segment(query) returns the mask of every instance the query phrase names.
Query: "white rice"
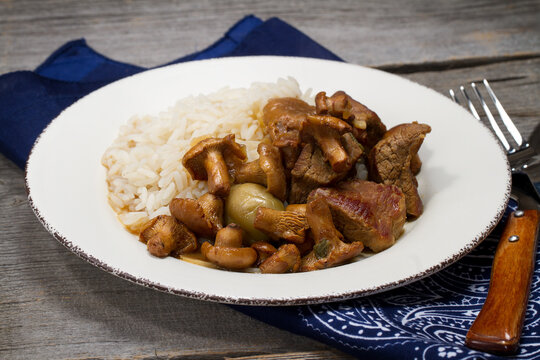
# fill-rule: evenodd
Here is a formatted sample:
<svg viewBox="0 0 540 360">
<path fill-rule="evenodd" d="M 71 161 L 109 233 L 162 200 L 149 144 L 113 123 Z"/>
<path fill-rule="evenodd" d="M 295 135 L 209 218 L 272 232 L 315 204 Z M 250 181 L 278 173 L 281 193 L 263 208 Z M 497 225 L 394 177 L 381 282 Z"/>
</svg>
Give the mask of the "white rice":
<svg viewBox="0 0 540 360">
<path fill-rule="evenodd" d="M 137 233 L 148 220 L 158 215 L 164 214 L 169 215 L 168 205 L 174 197 L 197 198 L 207 192 L 206 181 L 194 181 L 182 165 L 182 157 L 199 137 L 222 137 L 231 133 L 235 134 L 237 142 L 246 145 L 248 160 L 257 159 L 257 147 L 264 135 L 261 125 L 262 117 L 262 109 L 270 98 L 279 97 L 295 97 L 309 100 L 309 93 L 303 95 L 298 84 L 293 78 L 279 79 L 276 83 L 254 83 L 248 88 L 229 89 L 225 88 L 208 95 L 190 96 L 180 100 L 166 111 L 153 115 L 133 116 L 125 125 L 120 128 L 119 135 L 103 155 L 102 162 L 106 169 L 109 203 L 117 214 L 119 220 L 128 230 Z"/>
</svg>

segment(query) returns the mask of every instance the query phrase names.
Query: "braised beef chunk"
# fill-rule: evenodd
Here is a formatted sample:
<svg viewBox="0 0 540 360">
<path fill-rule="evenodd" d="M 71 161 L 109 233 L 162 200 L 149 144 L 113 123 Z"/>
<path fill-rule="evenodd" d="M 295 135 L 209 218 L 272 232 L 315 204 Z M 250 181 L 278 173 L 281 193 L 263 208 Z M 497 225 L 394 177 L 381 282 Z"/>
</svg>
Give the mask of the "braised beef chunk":
<svg viewBox="0 0 540 360">
<path fill-rule="evenodd" d="M 293 204 L 300 203 L 305 203 L 310 192 L 317 187 L 325 186 L 333 184 L 345 178 L 363 153 L 361 145 L 356 140 L 351 133 L 347 133 L 341 136 L 340 140 L 347 155 L 347 163 L 343 172 L 337 172 L 333 170 L 330 164 L 326 161 L 324 156 L 319 148 L 314 145 L 309 143 L 304 146 L 291 173 L 291 188 L 289 196 L 289 203 Z"/>
<path fill-rule="evenodd" d="M 377 182 L 385 184 L 398 186 L 403 192 L 406 200 L 407 214 L 412 217 L 417 217 L 421 215 L 423 211 L 423 205 L 417 190 L 417 182 L 415 175 L 419 170 L 419 159 L 417 159 L 417 153 L 426 135 L 432 130 L 429 125 L 414 122 L 409 124 L 404 124 L 398 125 L 390 129 L 384 136 L 382 140 L 378 142 L 372 150 L 369 156 L 370 174 L 370 178 Z"/>
<path fill-rule="evenodd" d="M 345 133 L 341 138 L 341 142 L 349 158 L 348 169 L 352 168 L 362 155 L 364 151 L 362 146 L 351 133 Z"/>
<path fill-rule="evenodd" d="M 286 169 L 292 169 L 300 151 L 301 135 L 300 133 L 306 121 L 308 115 L 314 115 L 316 111 L 314 107 L 299 99 L 293 98 L 275 98 L 269 100 L 263 111 L 263 120 L 267 133 L 271 136 L 272 144 L 280 149 Z"/>
<path fill-rule="evenodd" d="M 316 106 L 316 110 L 318 114 L 329 114 L 340 118 L 350 123 L 353 127 L 355 136 L 361 144 L 365 147 L 367 152 L 380 140 L 386 131 L 386 127 L 382 122 L 376 113 L 371 110 L 342 91 L 338 91 L 328 98 L 325 92 L 319 92 L 316 96 L 315 100 Z"/>
<path fill-rule="evenodd" d="M 314 242 L 313 248 L 302 260 L 300 271 L 310 271 L 327 268 L 341 264 L 358 255 L 362 252 L 364 245 L 359 241 L 348 243 L 342 241 L 343 236 L 334 226 L 332 215 L 328 206 L 323 199 L 319 198 L 308 203 L 306 213 L 307 221 L 310 227 Z"/>
<path fill-rule="evenodd" d="M 416 154 L 412 157 L 411 162 L 411 170 L 414 175 L 416 175 L 420 172 L 422 164 L 422 162 L 418 154 Z"/>
<path fill-rule="evenodd" d="M 379 252 L 393 245 L 402 232 L 406 217 L 405 198 L 402 192 L 397 186 L 378 184 L 373 182 L 360 180 L 343 181 L 333 188 L 319 188 L 311 192 L 308 198 L 309 202 L 319 199 L 324 199 L 330 208 L 335 227 L 343 234 L 347 242 L 360 241 L 374 252 Z"/>
<path fill-rule="evenodd" d="M 328 185 L 343 178 L 347 173 L 337 173 L 333 171 L 329 163 L 325 161 L 324 156 L 319 148 L 309 143 L 304 146 L 300 155 L 291 173 L 291 189 L 289 195 L 289 203 L 293 204 L 306 202 L 307 197 L 312 190 L 318 187 Z"/>
</svg>

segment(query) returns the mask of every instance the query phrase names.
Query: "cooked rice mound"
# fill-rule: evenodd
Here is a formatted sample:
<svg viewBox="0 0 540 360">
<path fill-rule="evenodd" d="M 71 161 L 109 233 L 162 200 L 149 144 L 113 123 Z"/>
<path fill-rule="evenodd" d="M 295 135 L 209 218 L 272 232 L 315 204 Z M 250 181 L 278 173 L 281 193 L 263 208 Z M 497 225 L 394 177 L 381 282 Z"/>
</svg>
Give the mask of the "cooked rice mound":
<svg viewBox="0 0 540 360">
<path fill-rule="evenodd" d="M 192 180 L 189 174 L 182 165 L 182 158 L 186 151 L 199 140 L 206 137 L 222 137 L 231 133 L 235 134 L 237 142 L 246 145 L 248 161 L 258 158 L 257 147 L 264 135 L 261 125 L 263 108 L 269 99 L 275 97 L 295 97 L 307 100 L 307 95 L 302 94 L 296 79 L 280 79 L 275 83 L 253 83 L 249 88 L 223 89 L 208 95 L 190 96 L 180 100 L 172 107 L 157 115 L 133 116 L 125 125 L 120 128 L 119 135 L 103 155 L 102 162 L 106 169 L 109 203 L 118 216 L 119 221 L 130 231 L 137 233 L 149 219 L 162 214 L 170 215 L 168 205 L 174 197 L 197 198 L 207 192 L 207 182 Z"/>
</svg>

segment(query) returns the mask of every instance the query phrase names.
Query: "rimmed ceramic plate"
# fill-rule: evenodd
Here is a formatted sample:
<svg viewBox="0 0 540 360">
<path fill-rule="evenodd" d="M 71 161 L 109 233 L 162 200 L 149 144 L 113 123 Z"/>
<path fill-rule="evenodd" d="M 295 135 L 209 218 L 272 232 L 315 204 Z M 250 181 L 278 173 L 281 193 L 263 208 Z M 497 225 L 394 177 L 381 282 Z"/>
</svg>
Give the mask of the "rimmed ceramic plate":
<svg viewBox="0 0 540 360">
<path fill-rule="evenodd" d="M 501 218 L 508 200 L 511 181 L 509 167 L 505 155 L 490 132 L 466 111 L 443 96 L 427 88 L 391 74 L 355 65 L 314 59 L 283 57 L 241 57 L 191 62 L 152 70 L 115 82 L 85 97 L 64 111 L 45 129 L 36 142 L 27 164 L 26 180 L 30 204 L 43 225 L 63 244 L 80 257 L 104 270 L 120 277 L 148 287 L 193 298 L 238 304 L 273 305 L 318 303 L 357 297 L 398 287 L 427 276 L 458 260 L 480 243 Z M 432 128 L 420 151 L 424 166 L 418 178 L 419 189 L 426 211 L 417 221 L 407 224 L 405 233 L 394 246 L 380 253 L 347 265 L 315 272 L 273 275 L 232 272 L 211 269 L 172 258 L 160 259 L 150 256 L 144 245 L 124 229 L 107 203 L 105 171 L 100 162 L 101 156 L 117 135 L 120 127 L 134 114 L 156 114 L 188 95 L 213 92 L 225 86 L 246 87 L 255 81 L 276 81 L 279 77 L 295 77 L 303 90 L 334 92 L 342 89 L 377 112 L 388 127 L 401 123 L 416 121 L 429 124 Z"/>
</svg>

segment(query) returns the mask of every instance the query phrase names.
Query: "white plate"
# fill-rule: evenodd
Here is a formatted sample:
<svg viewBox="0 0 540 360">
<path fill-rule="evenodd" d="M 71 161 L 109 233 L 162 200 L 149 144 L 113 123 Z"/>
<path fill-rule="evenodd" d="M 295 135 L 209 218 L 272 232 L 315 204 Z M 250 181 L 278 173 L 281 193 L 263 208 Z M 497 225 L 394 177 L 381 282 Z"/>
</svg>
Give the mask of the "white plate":
<svg viewBox="0 0 540 360">
<path fill-rule="evenodd" d="M 458 260 L 482 241 L 502 216 L 509 197 L 511 179 L 506 156 L 490 132 L 465 110 L 443 96 L 427 88 L 391 74 L 355 65 L 313 59 L 281 57 L 242 57 L 190 62 L 152 70 L 121 80 L 102 88 L 83 98 L 60 114 L 44 131 L 35 143 L 27 164 L 26 180 L 30 203 L 41 222 L 62 244 L 87 261 L 120 277 L 155 289 L 199 299 L 242 304 L 273 305 L 319 303 L 361 296 L 401 286 L 429 275 Z M 344 90 L 376 112 L 388 127 L 401 123 L 416 121 L 429 124 L 432 128 L 419 152 L 424 165 L 419 176 L 419 191 L 425 206 L 425 212 L 418 220 L 407 225 L 405 233 L 394 246 L 376 255 L 351 264 L 315 272 L 273 275 L 230 272 L 206 268 L 172 258 L 160 259 L 150 256 L 144 244 L 139 242 L 120 225 L 106 199 L 105 170 L 100 163 L 101 156 L 117 135 L 120 126 L 135 114 L 156 114 L 187 95 L 213 92 L 225 86 L 246 87 L 254 81 L 273 81 L 286 76 L 297 78 L 302 90 L 327 91 Z"/>
</svg>

